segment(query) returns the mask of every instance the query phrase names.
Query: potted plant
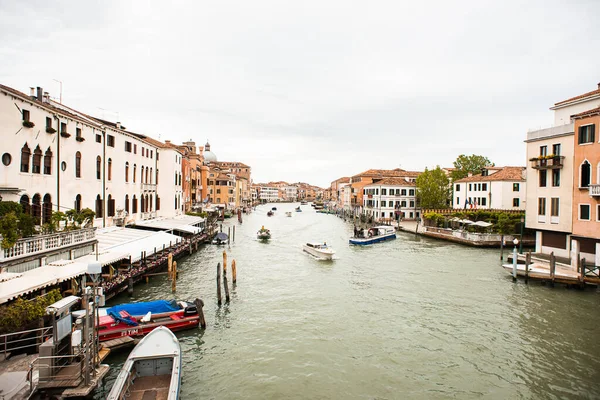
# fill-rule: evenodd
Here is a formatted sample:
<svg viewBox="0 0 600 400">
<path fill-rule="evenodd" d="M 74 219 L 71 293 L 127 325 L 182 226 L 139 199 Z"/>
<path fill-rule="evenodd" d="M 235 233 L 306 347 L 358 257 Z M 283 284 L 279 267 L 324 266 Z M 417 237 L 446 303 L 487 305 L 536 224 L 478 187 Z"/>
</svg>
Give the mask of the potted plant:
<svg viewBox="0 0 600 400">
<path fill-rule="evenodd" d="M 46 132 L 52 134 L 56 133 L 56 129 L 52 128 L 54 127 L 48 126 L 46 128 Z"/>
<path fill-rule="evenodd" d="M 24 120 L 22 123 L 23 126 L 27 128 L 33 128 L 35 125 L 32 121 Z"/>
</svg>

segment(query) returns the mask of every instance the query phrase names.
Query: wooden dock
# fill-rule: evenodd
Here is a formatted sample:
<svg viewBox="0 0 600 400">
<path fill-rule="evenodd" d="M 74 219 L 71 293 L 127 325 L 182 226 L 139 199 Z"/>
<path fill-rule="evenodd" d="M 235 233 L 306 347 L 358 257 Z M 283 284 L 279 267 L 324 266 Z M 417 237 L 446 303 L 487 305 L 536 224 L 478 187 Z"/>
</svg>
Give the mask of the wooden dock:
<svg viewBox="0 0 600 400">
<path fill-rule="evenodd" d="M 117 351 L 126 348 L 132 347 L 137 344 L 137 340 L 129 336 L 125 336 L 120 338 L 109 340 L 102 343 L 103 349 L 105 348 L 109 351 Z"/>
</svg>

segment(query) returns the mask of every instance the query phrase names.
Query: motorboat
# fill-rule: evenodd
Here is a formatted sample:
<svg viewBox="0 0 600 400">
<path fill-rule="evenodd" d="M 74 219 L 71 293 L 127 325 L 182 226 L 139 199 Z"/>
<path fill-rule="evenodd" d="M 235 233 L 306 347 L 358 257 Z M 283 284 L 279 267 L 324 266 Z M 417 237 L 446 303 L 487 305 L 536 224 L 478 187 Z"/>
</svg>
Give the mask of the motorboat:
<svg viewBox="0 0 600 400">
<path fill-rule="evenodd" d="M 295 207 L 295 211 L 298 212 L 302 212 L 302 210 L 300 206 L 299 205 L 296 209 Z"/>
<path fill-rule="evenodd" d="M 177 331 L 197 328 L 200 322 L 200 318 L 197 307 L 194 303 L 162 300 L 148 302 L 128 303 L 108 308 L 105 313 L 99 314 L 98 337 L 99 341 L 111 340 L 127 336 L 132 337 L 145 336 L 159 326 L 167 327 L 173 331 Z"/>
<path fill-rule="evenodd" d="M 260 230 L 257 233 L 257 239 L 262 240 L 268 240 L 271 238 L 271 234 L 269 229 L 266 229 L 263 225 Z"/>
<path fill-rule="evenodd" d="M 227 234 L 223 232 L 219 232 L 212 241 L 212 244 L 219 245 L 223 245 L 228 243 L 229 239 Z"/>
<path fill-rule="evenodd" d="M 118 375 L 107 398 L 109 400 L 140 399 L 153 399 L 178 400 L 181 382 L 182 365 L 181 348 L 178 340 L 168 328 L 159 326 L 142 339 L 131 352 Z"/>
<path fill-rule="evenodd" d="M 269 217 L 274 215 L 274 212 L 272 211 L 268 211 L 267 213 L 267 217 L 268 215 Z"/>
<path fill-rule="evenodd" d="M 275 211 L 277 210 L 277 207 L 271 207 L 273 208 L 270 210 Z"/>
<path fill-rule="evenodd" d="M 292 212 L 285 212 L 286 217 L 292 217 Z"/>
<path fill-rule="evenodd" d="M 301 204 L 302 205 L 306 205 L 309 204 L 305 201 L 302 201 Z"/>
<path fill-rule="evenodd" d="M 317 258 L 324 260 L 332 260 L 335 251 L 329 247 L 328 247 L 326 243 L 318 243 L 310 242 L 303 245 L 303 250 L 308 253 Z"/>
<path fill-rule="evenodd" d="M 358 245 L 367 245 L 384 241 L 396 239 L 396 233 L 394 228 L 390 226 L 377 226 L 367 229 L 359 229 L 355 230 L 355 236 L 350 239 L 348 243 Z"/>
</svg>

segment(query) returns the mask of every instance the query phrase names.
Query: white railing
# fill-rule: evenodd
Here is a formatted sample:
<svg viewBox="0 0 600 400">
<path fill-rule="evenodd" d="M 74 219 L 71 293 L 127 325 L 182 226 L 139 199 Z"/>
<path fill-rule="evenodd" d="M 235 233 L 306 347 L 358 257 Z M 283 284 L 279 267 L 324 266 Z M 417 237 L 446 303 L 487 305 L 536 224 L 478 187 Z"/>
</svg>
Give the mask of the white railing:
<svg viewBox="0 0 600 400">
<path fill-rule="evenodd" d="M 5 249 L 0 247 L 0 262 L 43 253 L 48 251 L 83 243 L 89 242 L 95 240 L 95 228 L 87 228 L 74 231 L 62 232 L 46 235 L 41 235 L 18 240 L 13 247 Z"/>
<path fill-rule="evenodd" d="M 600 184 L 592 184 L 594 185 L 589 185 L 589 195 L 592 196 L 600 196 Z"/>
<path fill-rule="evenodd" d="M 142 190 L 145 191 L 156 191 L 156 186 L 158 185 L 154 184 L 146 183 L 142 183 Z"/>
<path fill-rule="evenodd" d="M 156 217 L 156 211 L 151 211 L 153 212 L 142 212 L 141 214 L 141 218 L 142 220 L 155 219 Z"/>
</svg>

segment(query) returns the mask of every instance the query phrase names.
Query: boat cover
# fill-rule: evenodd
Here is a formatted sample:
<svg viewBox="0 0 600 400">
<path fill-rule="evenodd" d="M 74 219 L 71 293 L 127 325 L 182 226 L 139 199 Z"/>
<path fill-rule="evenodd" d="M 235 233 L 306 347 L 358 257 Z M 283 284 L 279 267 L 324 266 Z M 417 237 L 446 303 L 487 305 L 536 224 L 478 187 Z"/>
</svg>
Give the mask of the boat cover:
<svg viewBox="0 0 600 400">
<path fill-rule="evenodd" d="M 216 240 L 226 241 L 228 239 L 228 235 L 222 232 L 219 232 L 216 236 Z"/>
<path fill-rule="evenodd" d="M 133 316 L 137 316 L 146 315 L 149 311 L 153 314 L 157 314 L 176 311 L 180 309 L 180 308 L 175 300 L 157 300 L 157 301 L 129 303 L 118 305 L 107 309 L 107 313 L 112 316 L 119 313 L 120 311 L 124 311 Z"/>
</svg>

